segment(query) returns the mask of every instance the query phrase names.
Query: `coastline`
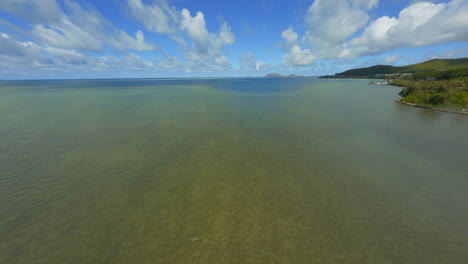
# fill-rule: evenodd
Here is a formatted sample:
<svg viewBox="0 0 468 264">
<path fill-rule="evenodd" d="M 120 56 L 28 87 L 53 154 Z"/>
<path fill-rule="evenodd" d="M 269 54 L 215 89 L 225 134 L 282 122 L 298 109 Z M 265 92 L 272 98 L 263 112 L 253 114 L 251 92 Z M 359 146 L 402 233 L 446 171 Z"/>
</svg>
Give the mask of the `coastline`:
<svg viewBox="0 0 468 264">
<path fill-rule="evenodd" d="M 437 111 L 442 112 L 457 114 L 468 115 L 468 112 L 453 111 L 437 108 L 430 107 L 418 105 L 402 101 L 401 99 L 396 99 L 395 101 L 402 104 L 418 108 L 420 108 Z"/>
</svg>

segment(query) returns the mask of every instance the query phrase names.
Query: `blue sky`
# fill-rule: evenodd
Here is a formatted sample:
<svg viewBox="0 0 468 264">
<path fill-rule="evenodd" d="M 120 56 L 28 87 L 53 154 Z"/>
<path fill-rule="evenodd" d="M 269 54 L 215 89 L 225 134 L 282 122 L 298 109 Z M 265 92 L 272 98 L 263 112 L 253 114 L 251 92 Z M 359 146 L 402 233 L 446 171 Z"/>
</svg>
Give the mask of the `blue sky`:
<svg viewBox="0 0 468 264">
<path fill-rule="evenodd" d="M 350 68 L 369 66 L 377 64 L 406 65 L 434 58 L 455 58 L 468 56 L 468 0 L 436 1 L 396 0 L 249 0 L 226 1 L 162 0 L 0 0 L 0 79 L 70 78 L 139 78 L 237 76 L 261 76 L 271 72 L 313 75 L 333 74 Z"/>
</svg>

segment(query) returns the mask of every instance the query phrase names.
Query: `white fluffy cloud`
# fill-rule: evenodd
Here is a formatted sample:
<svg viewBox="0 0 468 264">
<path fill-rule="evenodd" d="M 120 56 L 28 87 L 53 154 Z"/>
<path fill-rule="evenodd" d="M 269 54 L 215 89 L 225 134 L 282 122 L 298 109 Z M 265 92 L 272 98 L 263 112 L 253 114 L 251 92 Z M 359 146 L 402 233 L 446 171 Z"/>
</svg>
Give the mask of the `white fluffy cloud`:
<svg viewBox="0 0 468 264">
<path fill-rule="evenodd" d="M 156 33 L 173 34 L 178 30 L 178 23 L 180 19 L 180 14 L 174 7 L 169 5 L 166 0 L 158 0 L 152 4 L 146 4 L 139 0 L 128 0 L 127 5 L 130 11 L 134 17 L 144 25 L 147 29 Z"/>
<path fill-rule="evenodd" d="M 163 59 L 158 59 L 157 62 L 157 67 L 160 71 L 167 72 L 185 72 L 187 71 L 182 61 L 181 61 L 176 57 L 168 55 L 165 55 Z"/>
<path fill-rule="evenodd" d="M 303 45 L 311 47 L 309 48 L 302 48 L 298 43 L 298 35 L 291 27 L 282 32 L 282 36 L 284 40 L 284 48 L 289 52 L 282 57 L 282 65 L 295 67 L 298 66 L 310 66 L 319 58 L 331 58 L 335 57 L 344 49 L 346 40 L 361 28 L 367 24 L 369 16 L 366 12 L 373 8 L 377 5 L 378 0 L 315 0 L 312 5 L 308 8 L 305 19 L 307 30 L 301 40 Z"/>
<path fill-rule="evenodd" d="M 179 43 L 180 49 L 184 52 L 184 57 L 187 61 L 186 66 L 186 71 L 193 72 L 201 72 L 225 70 L 231 68 L 231 63 L 223 53 L 225 46 L 232 45 L 235 41 L 235 37 L 230 27 L 226 22 L 222 22 L 220 26 L 220 30 L 218 34 L 212 33 L 207 30 L 205 17 L 203 13 L 199 11 L 192 15 L 188 9 L 183 9 L 179 11 L 164 0 L 160 0 L 150 3 L 145 3 L 140 0 L 127 0 L 127 4 L 134 18 L 141 22 L 147 30 L 157 33 L 166 34 Z M 165 62 L 174 62 L 166 57 L 163 67 L 165 67 Z"/>
<path fill-rule="evenodd" d="M 301 49 L 298 45 L 294 45 L 291 49 L 290 52 L 282 57 L 282 64 L 285 66 L 307 66 L 313 64 L 317 57 L 313 55 L 310 49 Z"/>
<path fill-rule="evenodd" d="M 303 40 L 312 46 L 315 54 L 323 58 L 328 58 L 336 56 L 337 52 L 341 49 L 346 40 L 362 27 L 366 25 L 369 19 L 368 11 L 377 5 L 378 0 L 316 0 L 309 8 L 307 12 L 305 21 L 308 29 Z"/>
<path fill-rule="evenodd" d="M 215 59 L 221 56 L 220 50 L 227 45 L 233 44 L 235 40 L 234 36 L 230 28 L 226 22 L 222 23 L 220 31 L 218 35 L 209 32 L 206 28 L 206 23 L 202 12 L 197 12 L 195 16 L 192 17 L 190 13 L 186 8 L 181 11 L 182 17 L 180 29 L 187 34 L 192 43 L 192 46 L 188 57 L 191 59 L 199 59 L 203 56 L 210 56 Z"/>
<path fill-rule="evenodd" d="M 313 54 L 310 49 L 302 49 L 297 42 L 298 36 L 296 32 L 290 27 L 285 30 L 281 34 L 284 40 L 283 47 L 289 52 L 282 56 L 282 65 L 289 67 L 307 66 L 313 64 L 317 57 Z"/>
<path fill-rule="evenodd" d="M 0 21 L 3 28 L 9 28 L 10 35 L 0 31 L 0 70 L 2 76 L 23 78 L 40 77 L 62 77 L 69 72 L 81 73 L 92 72 L 101 73 L 122 72 L 129 71 L 140 72 L 154 69 L 153 63 L 143 60 L 135 54 L 127 53 L 133 51 L 153 51 L 157 49 L 156 45 L 147 43 L 143 32 L 138 30 L 133 37 L 123 30 L 117 28 L 89 5 L 81 5 L 77 2 L 66 0 L 59 5 L 56 0 L 0 0 L 0 10 L 22 20 L 27 26 L 19 27 L 7 21 Z M 116 49 L 120 55 L 106 56 L 91 56 L 97 52 L 107 51 L 112 53 Z"/>
<path fill-rule="evenodd" d="M 256 60 L 256 56 L 254 52 L 248 52 L 244 54 L 241 54 L 239 57 L 240 66 L 239 69 L 240 71 L 251 72 L 263 72 L 268 71 L 272 68 L 271 67 L 262 61 L 258 61 Z"/>
<path fill-rule="evenodd" d="M 297 45 L 298 35 L 293 29 L 292 27 L 287 28 L 289 29 L 284 30 L 281 34 L 284 40 L 284 43 L 283 48 L 287 50 L 288 50 L 295 45 Z"/>
<path fill-rule="evenodd" d="M 116 28 L 96 11 L 91 8 L 84 8 L 76 2 L 66 1 L 62 9 L 55 0 L 2 0 L 0 3 L 0 11 L 6 12 L 23 19 L 31 25 L 31 31 L 25 34 L 41 45 L 56 48 L 81 50 L 84 51 L 103 51 L 106 45 L 120 50 L 155 51 L 157 47 L 153 44 L 146 43 L 143 33 L 137 30 L 135 37 L 132 37 L 122 30 Z"/>
<path fill-rule="evenodd" d="M 130 46 L 132 50 L 141 51 L 153 51 L 157 49 L 155 45 L 153 44 L 148 44 L 145 39 L 144 34 L 142 31 L 138 30 L 135 34 L 135 38 L 133 38 L 126 33 L 125 31 L 121 30 L 119 35 L 115 38 L 110 41 L 117 49 L 122 50 L 129 49 Z"/>
<path fill-rule="evenodd" d="M 61 63 L 76 65 L 85 65 L 89 63 L 89 58 L 83 54 L 80 53 L 74 50 L 66 49 L 56 48 L 46 47 L 48 48 L 44 48 L 44 51 L 56 58 L 58 63 L 63 62 Z"/>
<path fill-rule="evenodd" d="M 206 24 L 203 13 L 199 11 L 196 15 L 192 17 L 189 10 L 185 9 L 181 10 L 182 18 L 180 24 L 180 29 L 185 31 L 191 40 L 197 45 L 205 48 L 208 44 L 210 36 L 206 28 Z"/>
<path fill-rule="evenodd" d="M 85 54 L 73 49 L 68 49 L 46 46 L 42 46 L 30 41 L 19 41 L 13 38 L 8 34 L 0 32 L 0 74 L 14 78 L 63 77 L 67 72 L 82 73 L 88 74 L 89 72 L 93 72 L 99 76 L 99 73 L 106 74 L 121 74 L 123 70 L 130 72 L 138 73 L 155 70 L 155 66 L 153 63 L 143 60 L 138 56 L 134 54 L 123 55 L 119 57 L 109 56 L 105 56 L 95 57 Z"/>
<path fill-rule="evenodd" d="M 64 18 L 61 23 L 54 26 L 49 26 L 39 25 L 35 25 L 32 32 L 35 39 L 39 42 L 52 47 L 74 49 L 93 51 L 103 51 L 103 46 L 102 42 L 89 33 L 72 23 L 66 18 Z"/>
<path fill-rule="evenodd" d="M 53 64 L 53 60 L 43 53 L 42 47 L 30 41 L 25 41 L 21 42 L 16 40 L 9 35 L 5 33 L 0 33 L 0 62 L 4 65 L 13 70 L 16 70 L 15 67 L 21 68 L 26 65 L 34 65 L 49 64 Z"/>
<path fill-rule="evenodd" d="M 59 6 L 55 0 L 0 0 L 0 10 L 13 14 L 23 19 L 30 21 L 34 23 L 47 23 L 54 22 L 59 20 L 61 16 L 61 11 Z"/>
<path fill-rule="evenodd" d="M 287 54 L 283 56 L 283 65 L 295 66 L 312 64 L 315 59 L 325 59 L 348 58 L 376 54 L 405 47 L 418 47 L 442 43 L 468 41 L 468 0 L 453 0 L 446 3 L 434 3 L 427 1 L 414 2 L 400 11 L 398 17 L 382 16 L 370 21 L 369 12 L 378 5 L 378 0 L 317 0 L 308 8 L 305 20 L 307 29 L 301 39 L 303 48 L 296 44 L 299 36 L 290 28 L 282 32 L 285 45 L 289 47 Z M 386 57 L 385 61 L 390 62 L 397 57 Z"/>
<path fill-rule="evenodd" d="M 398 17 L 393 17 L 383 16 L 371 22 L 365 29 L 361 36 L 355 38 L 350 41 L 343 55 L 350 57 L 354 57 L 362 55 L 376 54 L 386 50 L 391 50 L 402 47 L 417 47 L 441 43 L 461 41 L 468 41 L 468 2 L 461 0 L 454 0 L 448 3 L 444 3 L 436 4 L 428 2 L 419 2 L 409 6 L 400 12 Z"/>
<path fill-rule="evenodd" d="M 130 14 L 148 30 L 154 33 L 167 35 L 176 42 L 183 54 L 183 59 L 163 54 L 161 59 L 149 58 L 145 61 L 130 51 L 155 51 L 159 49 L 154 43 L 149 43 L 141 29 L 131 34 L 113 25 L 89 4 L 72 0 L 63 0 L 59 4 L 58 0 L 0 0 L 0 11 L 22 20 L 27 26 L 16 26 L 6 20 L 0 20 L 0 26 L 10 34 L 0 32 L 0 67 L 5 76 L 16 72 L 8 64 L 13 64 L 27 72 L 44 72 L 55 73 L 75 70 L 77 72 L 88 70 L 99 72 L 107 72 L 128 70 L 174 72 L 211 72 L 232 70 L 232 64 L 226 56 L 224 49 L 227 45 L 232 45 L 236 39 L 227 22 L 221 21 L 218 32 L 209 32 L 202 11 L 191 14 L 188 9 L 177 9 L 165 0 L 146 1 L 138 0 L 124 0 Z M 109 54 L 101 57 L 95 55 L 102 52 Z"/>
</svg>

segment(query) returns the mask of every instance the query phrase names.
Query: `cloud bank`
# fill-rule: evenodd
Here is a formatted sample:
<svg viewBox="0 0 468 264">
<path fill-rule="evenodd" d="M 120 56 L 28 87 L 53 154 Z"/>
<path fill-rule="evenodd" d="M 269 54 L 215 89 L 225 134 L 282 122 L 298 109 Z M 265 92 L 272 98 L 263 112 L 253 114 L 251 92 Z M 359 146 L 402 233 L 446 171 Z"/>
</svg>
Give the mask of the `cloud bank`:
<svg viewBox="0 0 468 264">
<path fill-rule="evenodd" d="M 84 8 L 75 2 L 69 1 L 65 1 L 63 11 L 56 1 L 52 0 L 2 0 L 0 3 L 0 9 L 25 20 L 25 22 L 29 23 L 32 29 L 24 34 L 25 36 L 44 46 L 67 49 L 72 49 L 84 51 L 102 51 L 108 46 L 120 50 L 152 51 L 156 50 L 156 46 L 145 41 L 144 35 L 141 31 L 137 31 L 134 38 L 124 31 L 120 30 L 115 27 L 95 10 L 91 7 Z"/>
<path fill-rule="evenodd" d="M 223 20 L 220 24 L 220 30 L 217 34 L 207 30 L 205 17 L 203 12 L 199 11 L 193 14 L 187 9 L 178 10 L 165 1 L 161 0 L 150 3 L 145 3 L 140 0 L 128 0 L 127 5 L 134 19 L 138 21 L 149 31 L 156 33 L 167 35 L 178 43 L 180 49 L 184 55 L 184 59 L 187 60 L 186 66 L 184 71 L 189 72 L 207 72 L 227 70 L 232 68 L 231 62 L 225 57 L 223 51 L 226 46 L 234 44 L 235 38 L 228 23 Z M 168 60 L 162 64 L 167 66 L 172 62 L 177 65 L 180 61 L 175 61 L 169 57 L 164 57 Z M 164 67 L 167 69 L 173 68 L 180 69 L 177 67 Z"/>
<path fill-rule="evenodd" d="M 187 9 L 178 10 L 164 0 L 145 2 L 138 0 L 124 0 L 123 5 L 128 8 L 130 15 L 149 32 L 159 35 L 166 35 L 176 42 L 184 60 L 165 54 L 156 43 L 148 42 L 143 31 L 139 30 L 131 34 L 115 26 L 89 4 L 66 0 L 60 3 L 56 0 L 1 0 L 0 11 L 17 18 L 27 25 L 19 27 L 5 20 L 0 20 L 0 63 L 4 75 L 16 75 L 15 67 L 22 68 L 26 77 L 28 73 L 58 73 L 73 69 L 78 72 L 86 69 L 104 72 L 118 71 L 118 67 L 137 71 L 148 70 L 168 72 L 214 72 L 233 69 L 231 63 L 225 55 L 224 47 L 235 43 L 235 37 L 228 23 L 220 20 L 219 33 L 208 32 L 204 14 L 200 11 L 193 14 Z M 144 59 L 133 53 L 149 52 L 162 51 L 160 58 Z"/>
<path fill-rule="evenodd" d="M 38 76 L 52 76 L 56 73 L 98 71 L 117 71 L 117 65 L 140 70 L 148 68 L 151 63 L 143 63 L 141 59 L 137 62 L 136 55 L 128 54 L 128 52 L 156 51 L 158 47 L 153 43 L 148 43 L 143 32 L 139 30 L 132 36 L 125 31 L 117 28 L 113 25 L 88 4 L 83 6 L 71 1 L 64 1 L 62 7 L 56 0 L 1 0 L 0 5 L 0 10 L 20 19 L 28 26 L 20 28 L 8 23 L 3 23 L 4 28 L 13 33 L 0 32 L 0 66 L 4 75 L 13 76 L 30 76 L 34 74 Z M 115 51 L 123 55 L 117 57 L 103 56 L 93 56 L 94 53 L 103 53 L 107 51 Z"/>
<path fill-rule="evenodd" d="M 266 31 L 267 25 L 263 24 L 262 34 L 267 38 L 273 36 L 270 46 L 243 40 L 242 33 L 236 41 L 236 24 L 231 25 L 220 16 L 213 24 L 202 11 L 179 8 L 167 0 L 112 0 L 112 12 L 119 8 L 124 13 L 109 13 L 97 2 L 85 0 L 0 0 L 0 76 L 10 78 L 64 77 L 68 73 L 80 77 L 93 76 L 119 77 L 121 73 L 127 76 L 138 76 L 146 72 L 147 76 L 162 75 L 208 75 L 263 74 L 270 71 L 309 72 L 332 67 L 323 67 L 327 62 L 336 63 L 350 62 L 354 58 L 377 55 L 376 61 L 390 63 L 402 59 L 397 50 L 401 48 L 414 48 L 446 43 L 462 43 L 468 40 L 468 0 L 435 1 L 413 1 L 393 15 L 376 15 L 387 11 L 379 8 L 379 0 L 316 0 L 307 5 L 299 26 L 280 28 L 275 32 Z M 447 51 L 439 56 L 454 56 L 467 53 L 465 48 L 457 51 Z M 247 23 L 241 19 L 237 30 Z M 272 43 L 281 38 L 282 44 Z M 262 58 L 256 59 L 256 51 Z M 251 33 L 251 38 L 260 39 Z M 97 10 L 92 4 L 102 9 Z M 278 45 L 283 51 L 277 50 Z"/>
<path fill-rule="evenodd" d="M 460 0 L 453 0 L 447 3 L 416 2 L 401 10 L 397 17 L 382 16 L 371 20 L 370 12 L 378 6 L 378 0 L 315 0 L 307 11 L 304 21 L 307 29 L 301 39 L 305 49 L 296 44 L 298 36 L 290 27 L 282 33 L 283 42 L 292 47 L 283 57 L 282 65 L 287 66 L 303 66 L 312 65 L 316 59 L 324 59 L 355 58 L 361 56 L 373 55 L 402 48 L 427 46 L 433 44 L 468 41 L 468 1 Z M 385 60 L 391 62 L 391 56 Z"/>
<path fill-rule="evenodd" d="M 284 44 L 283 48 L 289 51 L 289 53 L 282 56 L 282 65 L 289 67 L 294 66 L 305 66 L 313 64 L 317 56 L 313 55 L 310 49 L 303 49 L 297 44 L 298 37 L 297 33 L 290 27 L 282 32 L 282 36 L 284 40 Z"/>
</svg>

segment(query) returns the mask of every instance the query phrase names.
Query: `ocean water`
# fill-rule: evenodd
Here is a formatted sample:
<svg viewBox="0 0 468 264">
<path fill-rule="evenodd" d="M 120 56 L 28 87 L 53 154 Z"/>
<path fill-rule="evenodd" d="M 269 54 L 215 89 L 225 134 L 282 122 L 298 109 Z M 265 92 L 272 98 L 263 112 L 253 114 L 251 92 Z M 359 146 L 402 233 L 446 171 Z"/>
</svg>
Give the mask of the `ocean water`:
<svg viewBox="0 0 468 264">
<path fill-rule="evenodd" d="M 324 263 L 468 263 L 468 116 L 435 112 L 394 103 L 400 88 L 370 85 L 364 80 L 321 80 L 312 78 L 284 79 L 252 78 L 248 79 L 204 79 L 9 81 L 0 81 L 0 263 Z"/>
</svg>

